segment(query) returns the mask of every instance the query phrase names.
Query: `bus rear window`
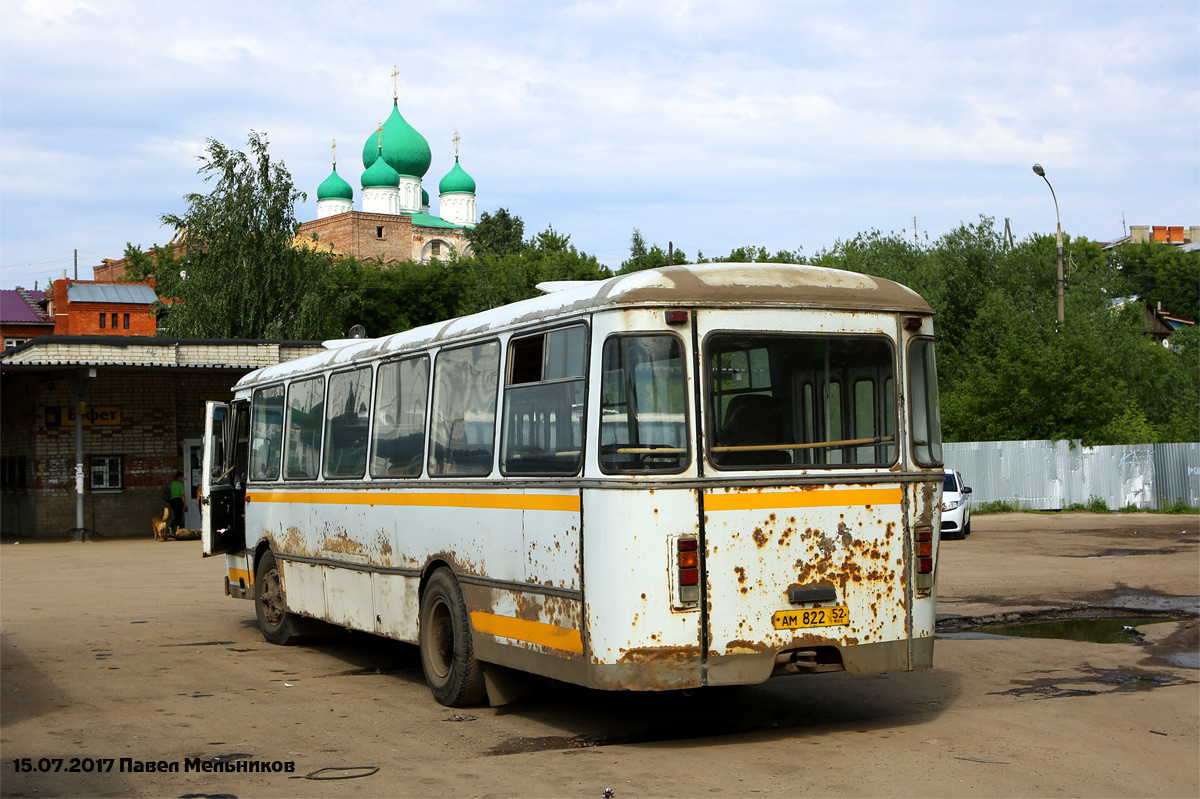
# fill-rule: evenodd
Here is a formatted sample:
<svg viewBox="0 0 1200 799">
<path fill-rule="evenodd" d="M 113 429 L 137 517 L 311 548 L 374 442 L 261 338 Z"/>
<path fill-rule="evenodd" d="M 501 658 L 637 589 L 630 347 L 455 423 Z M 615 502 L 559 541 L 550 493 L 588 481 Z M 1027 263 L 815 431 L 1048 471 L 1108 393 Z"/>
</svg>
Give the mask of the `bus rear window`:
<svg viewBox="0 0 1200 799">
<path fill-rule="evenodd" d="M 896 459 L 895 428 L 897 415 L 894 380 L 894 353 L 888 338 L 881 336 L 811 336 L 767 334 L 715 334 L 707 342 L 708 384 L 709 456 L 714 466 L 724 469 L 753 469 L 891 465 Z"/>
<path fill-rule="evenodd" d="M 605 342 L 603 353 L 603 381 L 600 413 L 601 418 L 600 467 L 607 473 L 650 473 L 683 471 L 690 461 L 687 429 L 685 364 L 680 340 L 672 335 L 613 336 Z"/>
</svg>

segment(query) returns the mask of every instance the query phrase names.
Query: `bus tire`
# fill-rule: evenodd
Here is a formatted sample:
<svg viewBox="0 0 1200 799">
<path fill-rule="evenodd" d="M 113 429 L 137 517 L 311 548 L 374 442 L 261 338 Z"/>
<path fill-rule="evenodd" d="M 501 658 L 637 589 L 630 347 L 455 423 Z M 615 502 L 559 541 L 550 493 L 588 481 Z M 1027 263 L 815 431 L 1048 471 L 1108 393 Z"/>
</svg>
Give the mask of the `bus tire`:
<svg viewBox="0 0 1200 799">
<path fill-rule="evenodd" d="M 421 600 L 419 623 L 419 635 L 421 662 L 428 685 L 435 699 L 441 704 L 452 707 L 460 707 L 478 704 L 487 697 L 481 664 L 474 658 L 470 622 L 459 584 L 449 569 L 443 567 L 434 571 L 427 584 Z"/>
<path fill-rule="evenodd" d="M 256 569 L 254 593 L 257 622 L 262 635 L 268 642 L 278 645 L 287 645 L 295 642 L 300 637 L 299 619 L 286 609 L 286 605 L 281 572 L 273 552 L 267 550 L 263 555 Z"/>
</svg>

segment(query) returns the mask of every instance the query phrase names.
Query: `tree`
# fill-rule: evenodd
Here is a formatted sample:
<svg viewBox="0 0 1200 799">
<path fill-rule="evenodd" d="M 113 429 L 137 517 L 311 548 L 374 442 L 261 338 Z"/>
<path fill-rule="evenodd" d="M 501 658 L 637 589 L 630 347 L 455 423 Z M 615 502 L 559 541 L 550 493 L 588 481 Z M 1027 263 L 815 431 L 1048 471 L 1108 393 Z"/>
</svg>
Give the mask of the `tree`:
<svg viewBox="0 0 1200 799">
<path fill-rule="evenodd" d="M 507 209 L 501 207 L 494 215 L 487 212 L 483 212 L 477 225 L 467 231 L 466 236 L 471 243 L 474 255 L 478 258 L 501 257 L 520 253 L 523 248 L 524 223 L 520 217 L 511 215 Z"/>
<path fill-rule="evenodd" d="M 1124 275 L 1129 282 L 1131 291 L 1152 307 L 1161 302 L 1163 309 L 1173 315 L 1200 322 L 1200 252 L 1187 252 L 1173 245 L 1157 242 L 1146 242 L 1139 244 L 1128 243 L 1116 247 L 1109 257 L 1110 263 Z"/>
<path fill-rule="evenodd" d="M 625 274 L 655 268 L 661 268 L 668 265 L 668 260 L 672 264 L 683 264 L 688 262 L 685 254 L 680 250 L 673 251 L 672 257 L 657 244 L 647 248 L 645 240 L 639 229 L 635 228 L 631 236 L 630 257 L 621 264 L 618 274 Z"/>
<path fill-rule="evenodd" d="M 165 307 L 165 334 L 175 337 L 295 339 L 322 338 L 344 334 L 340 327 L 346 301 L 330 279 L 333 257 L 308 246 L 297 246 L 294 203 L 306 196 L 295 188 L 284 163 L 271 160 L 266 136 L 251 131 L 246 154 L 210 138 L 198 172 L 215 185 L 209 194 L 192 193 L 184 197 L 187 207 L 182 215 L 164 214 L 161 221 L 184 231 L 187 254 L 182 276 L 176 271 L 156 270 L 158 294 L 171 299 Z"/>
</svg>

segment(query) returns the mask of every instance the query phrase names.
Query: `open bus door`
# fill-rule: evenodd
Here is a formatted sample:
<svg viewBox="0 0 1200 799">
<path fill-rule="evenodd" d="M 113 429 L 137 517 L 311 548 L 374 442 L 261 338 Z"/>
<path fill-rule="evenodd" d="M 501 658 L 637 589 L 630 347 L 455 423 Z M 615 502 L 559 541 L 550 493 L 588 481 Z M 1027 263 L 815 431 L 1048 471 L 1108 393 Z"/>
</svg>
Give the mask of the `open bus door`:
<svg viewBox="0 0 1200 799">
<path fill-rule="evenodd" d="M 206 557 L 244 549 L 244 508 L 245 482 L 244 453 L 245 446 L 239 434 L 245 411 L 225 403 L 206 402 L 205 430 L 200 503 L 202 510 L 202 531 L 203 553 Z"/>
</svg>

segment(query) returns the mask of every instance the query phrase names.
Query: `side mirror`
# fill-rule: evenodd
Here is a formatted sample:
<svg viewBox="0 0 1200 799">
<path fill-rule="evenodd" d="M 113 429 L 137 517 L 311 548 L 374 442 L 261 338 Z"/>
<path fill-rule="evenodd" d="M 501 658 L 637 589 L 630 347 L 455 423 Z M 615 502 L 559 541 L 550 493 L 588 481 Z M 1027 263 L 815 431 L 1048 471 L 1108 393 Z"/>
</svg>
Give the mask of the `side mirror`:
<svg viewBox="0 0 1200 799">
<path fill-rule="evenodd" d="M 968 487 L 964 487 L 963 492 L 964 495 L 973 493 L 972 492 L 972 488 Z"/>
</svg>

